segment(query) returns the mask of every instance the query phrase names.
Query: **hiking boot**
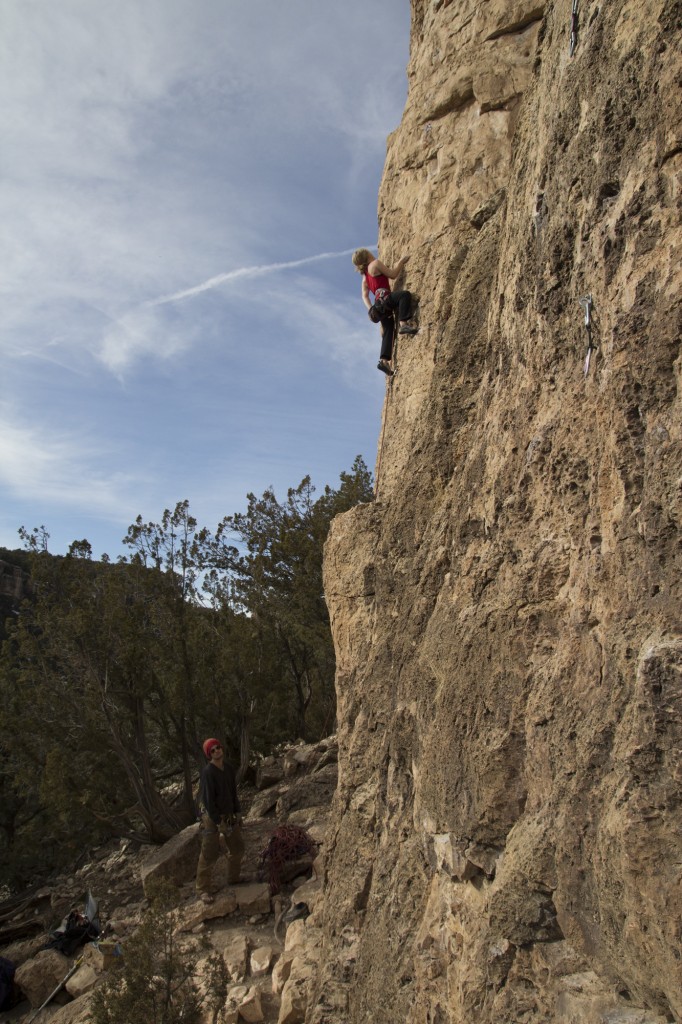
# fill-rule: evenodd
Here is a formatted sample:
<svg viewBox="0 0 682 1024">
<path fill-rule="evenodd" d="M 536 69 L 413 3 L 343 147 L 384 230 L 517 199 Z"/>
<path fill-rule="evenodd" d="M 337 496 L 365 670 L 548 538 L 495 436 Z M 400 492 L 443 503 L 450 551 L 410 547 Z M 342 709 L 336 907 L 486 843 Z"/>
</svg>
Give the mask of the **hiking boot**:
<svg viewBox="0 0 682 1024">
<path fill-rule="evenodd" d="M 197 897 L 205 904 L 209 904 L 213 903 L 215 898 L 213 894 L 207 891 L 202 892 L 198 892 Z"/>
<path fill-rule="evenodd" d="M 392 376 L 394 372 L 389 365 L 388 361 L 384 360 L 380 360 L 377 365 L 377 368 L 388 376 Z"/>
<path fill-rule="evenodd" d="M 404 335 L 414 335 L 418 332 L 418 328 L 407 324 L 404 324 L 399 327 L 398 333 Z"/>
</svg>

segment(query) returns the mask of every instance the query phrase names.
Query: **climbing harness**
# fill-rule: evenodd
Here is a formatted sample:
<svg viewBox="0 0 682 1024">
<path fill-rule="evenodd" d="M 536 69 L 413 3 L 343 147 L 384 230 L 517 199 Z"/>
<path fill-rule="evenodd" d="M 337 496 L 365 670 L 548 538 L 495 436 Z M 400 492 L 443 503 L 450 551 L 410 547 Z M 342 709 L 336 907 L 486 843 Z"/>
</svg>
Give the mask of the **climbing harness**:
<svg viewBox="0 0 682 1024">
<path fill-rule="evenodd" d="M 586 378 L 589 372 L 591 357 L 592 352 L 595 348 L 592 341 L 592 332 L 591 313 L 593 302 L 591 294 L 579 299 L 579 303 L 584 312 L 584 321 L 588 337 L 586 353 L 584 363 L 584 377 Z"/>
<path fill-rule="evenodd" d="M 578 35 L 578 10 L 579 0 L 573 0 L 571 19 L 570 41 L 569 52 L 570 57 L 573 57 L 576 48 Z"/>
</svg>

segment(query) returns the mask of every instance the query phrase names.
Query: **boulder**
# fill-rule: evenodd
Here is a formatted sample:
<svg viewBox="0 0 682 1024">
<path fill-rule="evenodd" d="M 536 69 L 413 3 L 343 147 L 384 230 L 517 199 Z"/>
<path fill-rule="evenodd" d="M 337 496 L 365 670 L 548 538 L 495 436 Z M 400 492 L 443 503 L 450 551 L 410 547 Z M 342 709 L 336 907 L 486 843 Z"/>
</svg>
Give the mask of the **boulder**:
<svg viewBox="0 0 682 1024">
<path fill-rule="evenodd" d="M 279 996 L 282 992 L 289 978 L 291 971 L 291 966 L 295 955 L 291 952 L 284 952 L 278 959 L 274 966 L 271 977 L 272 989 L 273 994 Z"/>
<path fill-rule="evenodd" d="M 246 976 L 248 967 L 249 957 L 249 944 L 246 935 L 240 933 L 232 939 L 223 951 L 223 957 L 228 971 L 233 982 L 241 984 Z"/>
<path fill-rule="evenodd" d="M 83 963 L 66 983 L 65 988 L 71 997 L 76 999 L 93 989 L 99 980 L 100 974 L 89 964 Z"/>
<path fill-rule="evenodd" d="M 289 926 L 285 941 L 285 951 L 281 960 L 289 959 L 288 976 L 281 990 L 281 1002 L 278 1024 L 303 1024 L 316 972 L 320 954 L 320 930 L 307 925 L 305 921 L 298 919 Z M 287 971 L 287 966 L 279 961 L 277 986 Z M 276 983 L 273 976 L 273 990 Z"/>
<path fill-rule="evenodd" d="M 305 920 L 300 919 L 292 922 L 287 929 L 285 941 L 285 952 L 289 952 L 299 947 L 303 947 L 306 942 L 306 925 Z"/>
<path fill-rule="evenodd" d="M 291 753 L 287 753 L 284 758 L 284 775 L 287 779 L 291 778 L 297 774 L 300 767 L 300 763 Z"/>
<path fill-rule="evenodd" d="M 256 787 L 260 790 L 266 789 L 282 781 L 285 774 L 284 766 L 281 759 L 278 759 L 273 756 L 269 756 L 264 759 L 258 768 L 256 778 Z"/>
<path fill-rule="evenodd" d="M 271 900 L 269 886 L 263 883 L 254 883 L 252 884 L 235 886 L 234 892 L 238 908 L 241 913 L 247 916 L 257 914 L 269 914 L 271 909 Z"/>
<path fill-rule="evenodd" d="M 36 956 L 41 950 L 45 943 L 45 934 L 40 934 L 27 939 L 15 941 L 2 949 L 2 955 L 13 963 L 17 967 L 30 960 Z"/>
<path fill-rule="evenodd" d="M 256 795 L 245 818 L 246 821 L 250 821 L 264 817 L 273 811 L 281 794 L 286 792 L 286 787 L 277 786 L 276 788 L 270 789 Z"/>
<path fill-rule="evenodd" d="M 336 789 L 338 766 L 332 762 L 313 775 L 305 776 L 298 782 L 293 782 L 281 792 L 276 803 L 276 814 L 278 818 L 286 818 L 291 811 L 304 808 L 317 807 L 330 803 Z"/>
<path fill-rule="evenodd" d="M 236 1005 L 237 1005 L 245 998 L 248 993 L 248 986 L 244 985 L 236 985 L 231 988 L 228 993 L 228 1000 Z"/>
<path fill-rule="evenodd" d="M 57 1009 L 51 1009 L 52 1004 L 43 1011 L 36 1020 L 35 1024 L 67 1024 L 91 1024 L 92 1019 L 91 1012 L 91 1001 L 92 995 L 90 992 Z"/>
<path fill-rule="evenodd" d="M 257 947 L 251 954 L 250 961 L 250 972 L 252 977 L 257 977 L 262 976 L 268 973 L 274 956 L 274 951 L 272 946 L 266 945 Z"/>
<path fill-rule="evenodd" d="M 294 958 L 291 965 L 290 975 L 282 991 L 278 1024 L 304 1024 L 310 984 L 313 976 L 313 965 L 302 956 Z"/>
<path fill-rule="evenodd" d="M 39 1007 L 66 976 L 69 971 L 71 964 L 68 958 L 56 950 L 49 949 L 39 952 L 32 960 L 28 961 L 18 968 L 15 974 L 15 982 L 35 1009 Z"/>
<path fill-rule="evenodd" d="M 333 745 L 323 752 L 312 768 L 312 772 L 316 773 L 327 767 L 328 765 L 337 764 L 338 760 L 338 745 Z"/>
<path fill-rule="evenodd" d="M 259 990 L 255 987 L 251 987 L 239 1003 L 238 1010 L 240 1017 L 251 1024 L 257 1024 L 265 1019 L 261 1003 L 261 998 Z"/>
<path fill-rule="evenodd" d="M 320 878 L 311 878 L 304 882 L 300 885 L 295 887 L 295 894 L 293 898 L 296 903 L 306 903 L 311 914 L 323 897 L 323 892 Z"/>
<path fill-rule="evenodd" d="M 238 905 L 234 890 L 229 890 L 216 896 L 212 903 L 206 904 L 199 899 L 192 903 L 180 912 L 177 928 L 177 932 L 189 932 L 206 921 L 224 917 L 234 912 Z"/>
<path fill-rule="evenodd" d="M 145 895 L 149 897 L 149 885 L 152 880 L 161 878 L 166 879 L 179 886 L 193 879 L 195 875 L 200 848 L 199 825 L 196 823 L 187 827 L 149 855 L 142 863 L 140 871 Z"/>
</svg>

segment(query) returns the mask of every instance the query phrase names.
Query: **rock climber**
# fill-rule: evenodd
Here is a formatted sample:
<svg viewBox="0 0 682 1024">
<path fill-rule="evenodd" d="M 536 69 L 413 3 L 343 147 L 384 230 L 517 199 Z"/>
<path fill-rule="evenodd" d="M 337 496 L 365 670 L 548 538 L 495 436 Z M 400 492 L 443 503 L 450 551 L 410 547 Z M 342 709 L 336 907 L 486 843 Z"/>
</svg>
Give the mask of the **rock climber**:
<svg viewBox="0 0 682 1024">
<path fill-rule="evenodd" d="M 398 334 L 415 335 L 419 329 L 409 323 L 412 303 L 412 294 L 406 290 L 392 292 L 390 282 L 399 277 L 407 261 L 407 256 L 402 257 L 394 268 L 387 267 L 367 249 L 361 248 L 353 252 L 352 261 L 357 271 L 363 275 L 362 288 L 362 298 L 372 320 L 379 323 L 381 327 L 381 346 L 380 357 L 377 368 L 389 376 L 393 375 L 392 361 L 395 324 L 394 314 L 397 309 L 399 323 Z M 370 292 L 374 298 L 374 303 L 370 299 Z"/>
<path fill-rule="evenodd" d="M 201 848 L 196 875 L 196 891 L 205 903 L 213 902 L 211 883 L 213 867 L 221 851 L 228 854 L 228 883 L 233 884 L 239 883 L 241 863 L 244 851 L 244 844 L 241 828 L 241 808 L 237 793 L 235 773 L 231 765 L 224 760 L 224 751 L 219 739 L 209 737 L 203 744 L 203 750 L 208 762 L 202 773 L 199 794 Z"/>
</svg>

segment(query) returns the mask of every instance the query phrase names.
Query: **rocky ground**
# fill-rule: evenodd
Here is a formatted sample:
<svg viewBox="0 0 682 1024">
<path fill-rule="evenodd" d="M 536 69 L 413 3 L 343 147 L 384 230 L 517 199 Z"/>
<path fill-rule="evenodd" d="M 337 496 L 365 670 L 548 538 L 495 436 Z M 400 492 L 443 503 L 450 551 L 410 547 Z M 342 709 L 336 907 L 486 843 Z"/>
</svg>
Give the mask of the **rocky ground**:
<svg viewBox="0 0 682 1024">
<path fill-rule="evenodd" d="M 151 908 L 148 893 L 153 880 L 162 876 L 176 886 L 175 932 L 179 948 L 198 954 L 196 978 L 200 988 L 205 984 L 202 973 L 208 957 L 216 952 L 222 956 L 229 975 L 228 998 L 220 1020 L 293 1024 L 303 1021 L 316 948 L 316 908 L 319 902 L 327 820 L 337 774 L 337 747 L 334 737 L 313 745 L 300 744 L 261 762 L 255 789 L 245 795 L 244 835 L 246 848 L 240 885 L 228 886 L 224 858 L 214 868 L 215 900 L 207 905 L 197 899 L 193 883 L 199 849 L 198 825 L 191 825 L 159 849 L 140 848 L 124 839 L 97 849 L 79 869 L 0 907 L 1 956 L 14 963 L 21 1001 L 11 1010 L 0 1013 L 0 1022 L 47 1024 L 87 1024 L 93 990 L 124 968 L 127 945 Z M 290 860 L 283 866 L 281 891 L 274 895 L 258 861 L 276 828 L 292 824 L 303 828 L 317 845 L 317 854 Z M 73 907 L 83 911 L 87 892 L 97 900 L 104 938 L 82 946 L 69 958 L 54 949 L 43 949 L 50 933 Z M 81 961 L 58 994 L 36 1015 L 38 1009 L 82 957 Z"/>
</svg>

